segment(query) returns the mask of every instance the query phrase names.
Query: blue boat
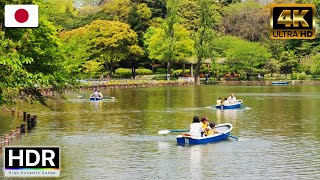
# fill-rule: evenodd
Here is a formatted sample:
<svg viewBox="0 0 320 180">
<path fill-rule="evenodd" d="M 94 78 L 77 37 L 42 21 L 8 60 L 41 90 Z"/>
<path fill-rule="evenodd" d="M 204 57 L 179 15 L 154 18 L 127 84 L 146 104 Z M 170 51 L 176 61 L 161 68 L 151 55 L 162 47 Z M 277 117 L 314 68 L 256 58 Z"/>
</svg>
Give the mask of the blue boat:
<svg viewBox="0 0 320 180">
<path fill-rule="evenodd" d="M 103 97 L 90 97 L 90 101 L 98 101 L 103 99 Z"/>
<path fill-rule="evenodd" d="M 220 133 L 217 133 L 213 135 L 201 137 L 185 137 L 182 135 L 177 136 L 177 144 L 180 145 L 194 145 L 210 143 L 215 142 L 227 140 L 228 136 L 229 138 L 230 133 L 233 128 L 232 124 L 228 123 L 223 124 L 217 125 L 216 124 L 215 129 Z"/>
<path fill-rule="evenodd" d="M 241 106 L 243 102 L 242 100 L 236 100 L 236 102 L 234 103 L 222 105 L 216 105 L 214 106 L 218 109 L 232 109 L 241 108 Z"/>
<path fill-rule="evenodd" d="M 284 81 L 274 81 L 273 80 L 272 85 L 288 85 L 288 82 Z"/>
</svg>

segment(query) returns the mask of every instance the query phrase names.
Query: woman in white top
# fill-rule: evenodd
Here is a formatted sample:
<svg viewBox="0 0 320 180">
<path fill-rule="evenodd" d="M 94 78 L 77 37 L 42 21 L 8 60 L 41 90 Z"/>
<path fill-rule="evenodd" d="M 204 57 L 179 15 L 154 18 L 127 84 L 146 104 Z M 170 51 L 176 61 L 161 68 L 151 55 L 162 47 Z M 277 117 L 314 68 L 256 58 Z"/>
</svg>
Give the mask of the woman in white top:
<svg viewBox="0 0 320 180">
<path fill-rule="evenodd" d="M 236 102 L 236 98 L 233 93 L 228 97 L 229 104 L 230 103 L 235 103 Z"/>
<path fill-rule="evenodd" d="M 201 132 L 203 132 L 204 131 L 200 122 L 200 120 L 198 116 L 194 116 L 193 121 L 190 125 L 190 132 L 188 133 L 183 133 L 183 136 L 186 136 L 191 137 L 189 136 L 196 137 L 201 137 Z"/>
</svg>

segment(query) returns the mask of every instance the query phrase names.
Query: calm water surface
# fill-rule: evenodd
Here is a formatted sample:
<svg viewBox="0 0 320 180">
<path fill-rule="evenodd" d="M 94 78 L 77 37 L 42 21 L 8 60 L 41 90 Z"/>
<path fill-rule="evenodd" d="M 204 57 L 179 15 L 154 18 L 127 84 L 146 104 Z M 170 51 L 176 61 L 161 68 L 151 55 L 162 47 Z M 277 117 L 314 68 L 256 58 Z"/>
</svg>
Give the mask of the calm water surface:
<svg viewBox="0 0 320 180">
<path fill-rule="evenodd" d="M 17 104 L 16 108 L 25 110 L 38 116 L 38 127 L 15 144 L 21 146 L 60 146 L 62 153 L 62 166 L 61 179 L 211 179 L 320 179 L 320 86 L 205 86 L 191 87 L 161 87 L 126 89 L 115 89 L 101 90 L 103 94 L 116 97 L 116 101 L 91 102 L 84 99 L 77 99 L 79 94 L 89 96 L 90 91 L 67 94 L 68 100 L 62 100 L 51 102 L 56 112 L 37 104 L 30 105 L 25 103 Z M 232 134 L 238 137 L 239 141 L 231 140 L 212 144 L 184 147 L 176 145 L 176 133 L 165 135 L 157 135 L 158 131 L 164 129 L 187 129 L 194 115 L 208 116 L 209 120 L 218 123 L 232 123 L 234 127 Z M 206 108 L 214 103 L 217 98 L 227 96 L 233 92 L 238 99 L 243 99 L 246 108 L 239 110 L 219 110 Z M 0 113 L 0 134 L 4 134 L 21 121 Z M 0 170 L 0 179 L 4 176 Z M 2 169 L 2 156 L 0 160 Z"/>
</svg>

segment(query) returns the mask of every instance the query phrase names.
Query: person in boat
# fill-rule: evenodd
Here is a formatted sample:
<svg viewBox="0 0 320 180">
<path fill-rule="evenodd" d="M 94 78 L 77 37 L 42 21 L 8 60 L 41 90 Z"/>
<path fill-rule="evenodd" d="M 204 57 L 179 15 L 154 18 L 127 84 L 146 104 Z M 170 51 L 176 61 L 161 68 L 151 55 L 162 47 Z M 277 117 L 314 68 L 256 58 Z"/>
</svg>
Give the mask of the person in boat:
<svg viewBox="0 0 320 180">
<path fill-rule="evenodd" d="M 201 134 L 203 136 L 207 130 L 208 131 L 210 128 L 209 127 L 208 118 L 207 117 L 203 117 L 201 120 L 201 123 L 203 131 Z"/>
<path fill-rule="evenodd" d="M 101 92 L 99 90 L 98 92 L 98 96 L 99 98 L 103 98 L 103 96 Z"/>
<path fill-rule="evenodd" d="M 236 102 L 236 98 L 233 93 L 227 98 L 230 104 L 231 103 L 235 103 Z"/>
<path fill-rule="evenodd" d="M 95 90 L 94 90 L 93 94 L 91 94 L 90 98 L 101 98 L 104 96 L 99 92 L 101 91 Z"/>
<path fill-rule="evenodd" d="M 183 133 L 183 136 L 186 137 L 201 137 L 201 132 L 203 132 L 202 125 L 200 122 L 200 120 L 198 116 L 194 116 L 193 121 L 190 125 L 190 132 L 186 133 Z"/>
<path fill-rule="evenodd" d="M 228 99 L 229 98 L 225 98 L 223 102 L 222 101 L 222 105 L 228 105 L 230 103 Z"/>
<path fill-rule="evenodd" d="M 222 99 L 220 98 L 216 101 L 217 105 L 222 105 Z"/>
<path fill-rule="evenodd" d="M 92 98 L 92 97 L 96 98 L 99 97 L 99 93 L 98 90 L 95 89 L 93 93 L 92 93 L 90 97 Z"/>
<path fill-rule="evenodd" d="M 215 129 L 215 123 L 209 123 L 209 125 L 210 129 L 205 132 L 205 135 L 208 136 L 213 135 L 217 133 L 220 133 L 216 130 Z"/>
</svg>

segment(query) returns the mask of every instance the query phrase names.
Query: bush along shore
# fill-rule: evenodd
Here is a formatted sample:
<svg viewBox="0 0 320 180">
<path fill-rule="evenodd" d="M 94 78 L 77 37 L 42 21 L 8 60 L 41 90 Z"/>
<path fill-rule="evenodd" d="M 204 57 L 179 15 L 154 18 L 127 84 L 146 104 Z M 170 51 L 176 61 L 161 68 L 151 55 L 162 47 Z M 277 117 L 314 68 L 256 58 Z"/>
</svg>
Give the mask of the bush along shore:
<svg viewBox="0 0 320 180">
<path fill-rule="evenodd" d="M 186 86 L 195 85 L 194 80 L 193 78 L 178 78 L 180 79 L 170 80 L 153 80 L 131 79 L 123 79 L 119 80 L 101 81 L 97 80 L 83 81 L 77 86 L 81 89 L 91 89 L 99 87 L 102 88 L 125 88 L 144 87 L 167 86 Z M 272 80 L 256 81 L 217 81 L 207 80 L 206 82 L 205 78 L 201 79 L 201 84 L 204 85 L 272 85 L 272 82 L 288 82 L 288 85 L 320 85 L 320 81 L 302 80 L 286 80 L 288 81 L 283 80 L 277 81 L 278 80 L 270 81 Z"/>
<path fill-rule="evenodd" d="M 181 86 L 194 85 L 194 81 L 193 79 L 189 79 L 167 80 L 139 80 L 127 79 L 124 79 L 120 80 L 100 81 L 84 81 L 80 82 L 79 89 L 84 89 L 88 88 L 89 89 L 98 87 L 103 88 L 125 88 L 140 87 L 144 87 L 163 86 Z"/>
</svg>

